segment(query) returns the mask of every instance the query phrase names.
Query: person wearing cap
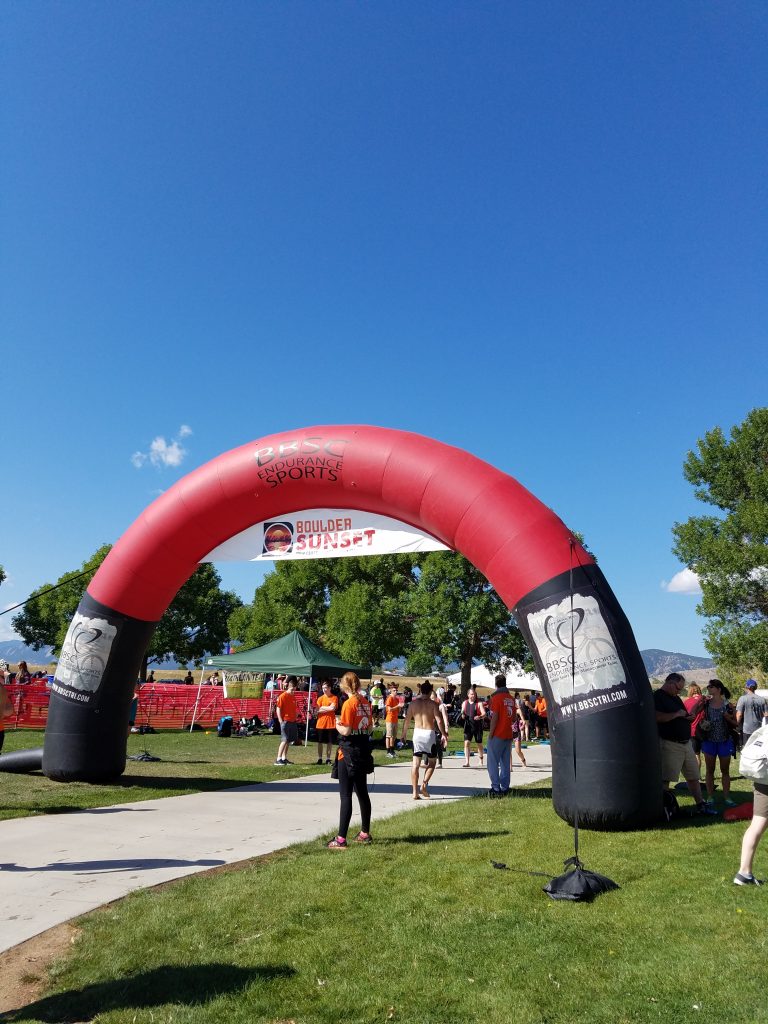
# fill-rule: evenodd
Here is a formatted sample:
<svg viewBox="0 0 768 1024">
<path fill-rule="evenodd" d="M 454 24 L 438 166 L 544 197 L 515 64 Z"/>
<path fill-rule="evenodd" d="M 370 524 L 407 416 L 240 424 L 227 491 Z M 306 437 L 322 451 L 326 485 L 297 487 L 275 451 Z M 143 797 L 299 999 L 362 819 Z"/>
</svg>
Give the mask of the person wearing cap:
<svg viewBox="0 0 768 1024">
<path fill-rule="evenodd" d="M 764 724 L 768 724 L 768 706 L 763 698 L 756 695 L 757 683 L 754 679 L 748 679 L 745 683 L 745 693 L 739 697 L 736 707 L 736 720 L 741 733 L 742 745 L 748 740 L 749 736 Z"/>
<path fill-rule="evenodd" d="M 661 756 L 663 790 L 669 790 L 671 783 L 677 783 L 681 770 L 696 805 L 696 810 L 702 814 L 713 814 L 717 812 L 705 803 L 699 779 L 699 766 L 691 744 L 691 723 L 694 716 L 687 711 L 680 696 L 686 685 L 683 675 L 674 671 L 668 675 L 661 687 L 654 692 L 653 696 Z"/>
</svg>

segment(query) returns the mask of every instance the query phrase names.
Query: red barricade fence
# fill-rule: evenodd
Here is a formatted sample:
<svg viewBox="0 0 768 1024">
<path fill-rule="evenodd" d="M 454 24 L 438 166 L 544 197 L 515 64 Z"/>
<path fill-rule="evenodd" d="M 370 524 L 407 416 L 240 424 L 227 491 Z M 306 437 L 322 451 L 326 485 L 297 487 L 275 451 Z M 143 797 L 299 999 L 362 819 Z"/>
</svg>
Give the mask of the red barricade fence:
<svg viewBox="0 0 768 1024">
<path fill-rule="evenodd" d="M 235 724 L 241 718 L 249 719 L 257 715 L 265 726 L 273 714 L 277 691 L 271 698 L 269 692 L 261 698 L 226 698 L 221 687 L 203 686 L 199 688 L 190 686 L 157 683 L 141 689 L 135 726 L 150 726 L 156 729 L 189 729 L 193 721 L 203 727 L 215 727 L 222 716 L 231 715 Z M 6 730 L 17 728 L 45 728 L 50 694 L 46 680 L 35 680 L 27 685 L 12 685 L 6 688 L 14 708 L 13 714 L 4 720 Z M 299 723 L 305 724 L 308 692 L 296 692 Z M 316 694 L 313 690 L 311 703 L 314 708 Z"/>
</svg>

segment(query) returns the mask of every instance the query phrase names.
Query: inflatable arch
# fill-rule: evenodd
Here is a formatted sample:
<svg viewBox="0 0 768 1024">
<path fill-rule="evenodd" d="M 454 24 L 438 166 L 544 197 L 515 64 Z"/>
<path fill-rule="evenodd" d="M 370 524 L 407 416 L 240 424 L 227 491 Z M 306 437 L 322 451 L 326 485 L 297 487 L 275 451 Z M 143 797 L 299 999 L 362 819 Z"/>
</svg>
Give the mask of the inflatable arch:
<svg viewBox="0 0 768 1024">
<path fill-rule="evenodd" d="M 533 655 L 551 713 L 554 805 L 561 817 L 587 826 L 619 829 L 645 826 L 659 817 L 661 788 L 657 738 L 650 686 L 628 622 L 596 563 L 554 514 L 514 479 L 462 450 L 410 433 L 368 426 L 316 426 L 270 436 L 227 452 L 186 476 L 148 507 L 118 541 L 94 577 L 71 624 L 53 685 L 43 755 L 43 771 L 51 779 L 97 781 L 113 779 L 125 770 L 128 711 L 142 656 L 159 618 L 201 560 L 221 544 L 255 524 L 303 510 L 333 508 L 384 515 L 412 526 L 467 557 L 487 578 L 515 616 Z"/>
</svg>

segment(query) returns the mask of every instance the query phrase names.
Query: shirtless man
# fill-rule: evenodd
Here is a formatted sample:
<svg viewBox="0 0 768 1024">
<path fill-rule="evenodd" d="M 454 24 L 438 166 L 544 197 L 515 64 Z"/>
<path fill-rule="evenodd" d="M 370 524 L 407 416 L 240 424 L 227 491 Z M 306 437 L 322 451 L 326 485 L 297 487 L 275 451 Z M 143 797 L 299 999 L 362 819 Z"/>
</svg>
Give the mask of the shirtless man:
<svg viewBox="0 0 768 1024">
<path fill-rule="evenodd" d="M 428 784 L 435 770 L 437 753 L 436 733 L 439 729 L 441 746 L 446 747 L 448 738 L 440 708 L 431 698 L 432 684 L 426 681 L 419 686 L 419 695 L 410 702 L 403 724 L 402 739 L 404 743 L 409 725 L 413 721 L 413 753 L 411 773 L 414 800 L 418 800 L 422 797 L 429 798 Z M 419 788 L 419 772 L 422 754 L 427 754 L 427 763 L 423 782 Z"/>
</svg>

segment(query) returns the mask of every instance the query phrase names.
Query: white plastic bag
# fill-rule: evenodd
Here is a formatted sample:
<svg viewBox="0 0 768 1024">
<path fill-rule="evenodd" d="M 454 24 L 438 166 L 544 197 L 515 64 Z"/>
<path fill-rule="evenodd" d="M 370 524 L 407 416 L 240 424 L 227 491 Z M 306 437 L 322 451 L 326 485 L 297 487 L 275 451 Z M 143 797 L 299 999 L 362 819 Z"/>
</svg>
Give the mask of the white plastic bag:
<svg viewBox="0 0 768 1024">
<path fill-rule="evenodd" d="M 768 726 L 762 726 L 750 735 L 742 750 L 739 762 L 739 770 L 741 775 L 762 783 L 768 783 Z"/>
</svg>

